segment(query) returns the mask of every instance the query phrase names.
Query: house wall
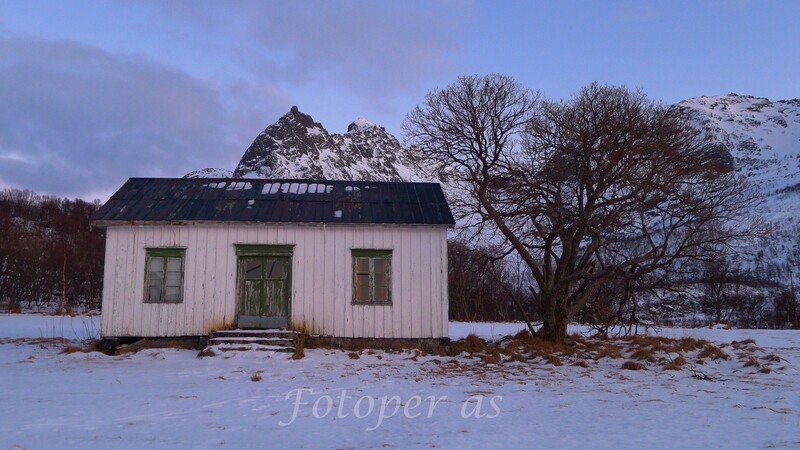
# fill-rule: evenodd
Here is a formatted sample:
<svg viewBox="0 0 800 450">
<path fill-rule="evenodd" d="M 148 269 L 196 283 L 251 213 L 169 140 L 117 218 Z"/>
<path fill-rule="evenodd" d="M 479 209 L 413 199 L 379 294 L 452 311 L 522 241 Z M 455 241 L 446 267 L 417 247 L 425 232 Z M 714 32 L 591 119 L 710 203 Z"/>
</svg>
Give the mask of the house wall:
<svg viewBox="0 0 800 450">
<path fill-rule="evenodd" d="M 277 225 L 254 224 L 193 224 L 189 225 L 137 225 L 109 226 L 107 234 L 101 334 L 106 337 L 139 336 L 181 336 L 204 335 L 213 330 L 234 327 L 237 313 L 236 244 L 294 245 L 292 276 L 292 301 L 290 322 L 296 327 L 303 326 L 311 333 L 341 337 L 416 338 L 435 338 L 448 336 L 448 319 L 446 230 L 441 227 L 415 226 Z M 184 302 L 179 304 L 160 304 L 144 303 L 145 247 L 186 247 L 184 274 Z M 351 251 L 355 249 L 392 249 L 392 305 L 352 305 L 353 280 Z"/>
</svg>

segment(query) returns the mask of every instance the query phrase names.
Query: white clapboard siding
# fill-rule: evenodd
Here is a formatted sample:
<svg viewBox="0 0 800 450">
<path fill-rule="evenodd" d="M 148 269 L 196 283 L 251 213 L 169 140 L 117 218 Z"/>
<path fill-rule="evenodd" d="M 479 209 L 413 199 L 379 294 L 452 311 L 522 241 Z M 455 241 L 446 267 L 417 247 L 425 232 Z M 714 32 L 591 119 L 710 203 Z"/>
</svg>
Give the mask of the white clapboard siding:
<svg viewBox="0 0 800 450">
<path fill-rule="evenodd" d="M 236 322 L 237 304 L 237 260 L 234 246 L 242 244 L 294 245 L 293 257 L 290 324 L 316 334 L 343 337 L 409 338 L 438 338 L 448 336 L 448 321 L 446 231 L 444 227 L 412 226 L 289 225 L 199 223 L 186 225 L 124 225 L 108 227 L 107 236 L 101 334 L 108 337 L 137 336 L 182 336 L 205 335 L 214 330 L 233 327 Z M 144 304 L 145 249 L 150 247 L 185 247 L 184 300 L 181 304 Z M 352 249 L 392 249 L 391 305 L 353 305 Z"/>
</svg>

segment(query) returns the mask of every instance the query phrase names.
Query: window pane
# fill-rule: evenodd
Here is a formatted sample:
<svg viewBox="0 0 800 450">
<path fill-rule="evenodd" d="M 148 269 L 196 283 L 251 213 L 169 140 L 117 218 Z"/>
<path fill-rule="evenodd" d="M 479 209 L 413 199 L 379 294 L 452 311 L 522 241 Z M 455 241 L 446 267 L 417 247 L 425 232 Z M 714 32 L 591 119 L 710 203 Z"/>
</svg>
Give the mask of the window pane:
<svg viewBox="0 0 800 450">
<path fill-rule="evenodd" d="M 158 287 L 162 286 L 163 282 L 163 273 L 161 272 L 150 272 L 148 280 L 149 280 L 149 286 L 154 287 Z"/>
<path fill-rule="evenodd" d="M 178 302 L 180 299 L 181 289 L 178 287 L 166 286 L 165 301 L 170 302 Z"/>
<path fill-rule="evenodd" d="M 163 272 L 163 258 L 159 257 L 151 257 L 149 260 L 149 270 L 151 273 L 154 272 Z"/>
<path fill-rule="evenodd" d="M 149 288 L 149 292 L 148 301 L 153 302 L 157 302 L 161 301 L 161 287 L 160 285 L 156 286 L 151 285 Z"/>
<path fill-rule="evenodd" d="M 245 274 L 244 276 L 246 280 L 260 280 L 262 276 L 262 261 L 259 259 L 247 259 L 244 261 L 245 267 Z"/>
<path fill-rule="evenodd" d="M 168 272 L 166 275 L 166 286 L 179 287 L 181 286 L 181 281 L 182 277 L 180 272 L 174 273 L 176 272 Z"/>
<path fill-rule="evenodd" d="M 369 274 L 360 274 L 356 276 L 356 301 L 361 302 L 369 302 Z"/>
<path fill-rule="evenodd" d="M 376 285 L 375 290 L 375 302 L 388 302 L 389 300 L 388 289 L 387 285 L 382 287 L 378 285 Z"/>
<path fill-rule="evenodd" d="M 388 272 L 388 262 L 387 258 L 383 257 L 382 257 L 373 258 L 374 271 L 377 273 L 384 273 Z"/>
<path fill-rule="evenodd" d="M 168 258 L 167 259 L 167 271 L 170 272 L 181 272 L 182 258 L 178 257 L 170 257 Z"/>
<path fill-rule="evenodd" d="M 286 266 L 285 261 L 281 260 L 273 260 L 267 262 L 267 279 L 274 280 L 281 280 L 286 278 Z"/>
<path fill-rule="evenodd" d="M 356 271 L 359 273 L 368 273 L 370 269 L 369 268 L 369 262 L 370 258 L 360 257 L 356 259 Z"/>
</svg>

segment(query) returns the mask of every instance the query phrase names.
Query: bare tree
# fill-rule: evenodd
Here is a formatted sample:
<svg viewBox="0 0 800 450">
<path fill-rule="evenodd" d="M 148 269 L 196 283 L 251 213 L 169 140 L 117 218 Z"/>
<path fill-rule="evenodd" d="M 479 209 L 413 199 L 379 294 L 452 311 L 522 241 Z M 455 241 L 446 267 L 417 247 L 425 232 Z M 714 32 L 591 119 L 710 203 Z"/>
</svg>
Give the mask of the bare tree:
<svg viewBox="0 0 800 450">
<path fill-rule="evenodd" d="M 532 92 L 505 75 L 461 76 L 452 86 L 429 93 L 424 102 L 408 115 L 403 125 L 407 140 L 422 151 L 427 162 L 462 193 L 453 203 L 459 216 L 485 235 L 490 234 L 502 241 L 505 255 L 515 251 L 531 272 L 533 285 L 529 288 L 543 315 L 543 326 L 538 333 L 548 340 L 563 342 L 569 320 L 597 294 L 602 283 L 611 280 L 632 280 L 654 272 L 680 269 L 686 261 L 707 258 L 709 252 L 760 232 L 762 223 L 748 215 L 757 197 L 744 184 L 744 179 L 732 173 L 711 154 L 686 120 L 649 100 L 642 92 L 592 84 L 566 102 L 542 101 Z"/>
</svg>

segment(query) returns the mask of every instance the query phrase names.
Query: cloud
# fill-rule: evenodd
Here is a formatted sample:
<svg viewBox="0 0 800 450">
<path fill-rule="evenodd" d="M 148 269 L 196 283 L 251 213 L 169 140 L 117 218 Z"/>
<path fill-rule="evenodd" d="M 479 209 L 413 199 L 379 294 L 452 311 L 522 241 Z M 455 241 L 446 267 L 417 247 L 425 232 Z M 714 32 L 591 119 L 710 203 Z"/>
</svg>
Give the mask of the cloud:
<svg viewBox="0 0 800 450">
<path fill-rule="evenodd" d="M 179 70 L 144 58 L 115 55 L 92 46 L 66 41 L 55 42 L 5 34 L 0 34 L 0 129 L 0 184 L 34 189 L 40 192 L 60 195 L 83 196 L 115 189 L 129 176 L 177 176 L 215 163 L 228 166 L 238 161 L 242 151 L 242 136 L 253 136 L 253 130 L 240 128 L 242 123 L 249 127 L 261 111 L 242 111 L 236 104 L 237 98 Z M 280 98 L 280 93 L 267 90 L 255 92 L 250 88 L 251 99 Z"/>
<path fill-rule="evenodd" d="M 259 0 L 241 0 L 233 2 L 215 2 L 194 3 L 158 2 L 160 10 L 164 15 L 195 26 L 195 33 L 204 29 L 207 33 L 237 35 L 229 43 L 229 49 L 241 63 L 260 75 L 292 83 L 331 82 L 367 97 L 396 95 L 417 87 L 430 76 L 440 74 L 456 65 L 454 58 L 473 18 L 474 8 L 470 2 L 348 1 L 266 2 Z"/>
</svg>

